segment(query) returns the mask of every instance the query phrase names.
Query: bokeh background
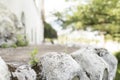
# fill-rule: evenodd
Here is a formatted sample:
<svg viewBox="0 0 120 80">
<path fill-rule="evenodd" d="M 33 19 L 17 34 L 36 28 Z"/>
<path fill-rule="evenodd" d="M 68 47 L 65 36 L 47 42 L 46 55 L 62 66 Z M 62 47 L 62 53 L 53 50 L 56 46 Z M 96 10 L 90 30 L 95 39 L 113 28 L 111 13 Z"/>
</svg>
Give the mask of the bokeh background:
<svg viewBox="0 0 120 80">
<path fill-rule="evenodd" d="M 45 28 L 50 27 L 50 26 L 56 31 L 57 35 L 54 35 L 54 32 L 51 39 L 49 35 L 49 34 L 46 33 L 47 31 L 44 33 L 48 35 L 45 36 L 47 36 L 45 40 L 49 42 L 52 38 L 52 43 L 56 44 L 60 44 L 68 46 L 80 46 L 91 45 L 98 46 L 106 48 L 110 52 L 116 56 L 118 60 L 118 68 L 115 80 L 119 80 L 120 78 L 120 0 L 79 0 L 44 0 L 44 11 L 45 19 L 44 19 L 46 23 L 45 24 Z M 52 30 L 51 33 L 53 32 Z"/>
</svg>

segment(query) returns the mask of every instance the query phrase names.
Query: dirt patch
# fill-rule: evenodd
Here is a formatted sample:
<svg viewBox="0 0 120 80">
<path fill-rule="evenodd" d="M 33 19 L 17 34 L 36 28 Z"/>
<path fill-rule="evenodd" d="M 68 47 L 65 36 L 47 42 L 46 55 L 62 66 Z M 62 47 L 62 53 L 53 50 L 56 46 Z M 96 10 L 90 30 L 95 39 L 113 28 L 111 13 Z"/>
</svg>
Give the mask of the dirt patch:
<svg viewBox="0 0 120 80">
<path fill-rule="evenodd" d="M 30 54 L 29 53 L 33 50 L 35 49 L 33 48 L 37 48 L 38 50 L 37 58 L 38 56 L 38 58 L 44 54 L 48 52 L 61 52 L 70 53 L 77 50 L 79 48 L 75 47 L 68 47 L 60 45 L 49 45 L 41 44 L 43 45 L 35 46 L 29 46 L 25 47 L 11 48 L 5 48 L 7 49 L 0 48 L 0 55 L 6 62 L 11 63 L 11 62 L 18 63 L 19 61 L 19 64 L 22 63 L 20 64 L 24 63 L 28 63 L 30 59 Z"/>
</svg>

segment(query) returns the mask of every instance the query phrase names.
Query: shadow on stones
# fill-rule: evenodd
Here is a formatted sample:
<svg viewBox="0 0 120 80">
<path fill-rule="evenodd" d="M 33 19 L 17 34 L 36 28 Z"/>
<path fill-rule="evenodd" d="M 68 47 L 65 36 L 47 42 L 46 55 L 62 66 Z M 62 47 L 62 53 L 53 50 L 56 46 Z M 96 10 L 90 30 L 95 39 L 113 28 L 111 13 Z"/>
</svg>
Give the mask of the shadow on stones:
<svg viewBox="0 0 120 80">
<path fill-rule="evenodd" d="M 42 64 L 40 63 L 41 64 L 37 64 L 31 67 L 36 73 L 37 75 L 36 80 L 47 80 L 42 78 L 44 77 L 41 75 L 42 71 Z"/>
<path fill-rule="evenodd" d="M 79 76 L 75 76 L 72 80 L 80 80 Z"/>
<path fill-rule="evenodd" d="M 11 74 L 10 80 L 18 80 L 18 78 L 17 77 L 13 77 L 12 72 L 15 72 L 16 68 L 14 65 L 13 65 L 8 64 L 8 68 Z"/>
<path fill-rule="evenodd" d="M 105 68 L 102 80 L 108 80 L 108 70 L 106 69 Z"/>
</svg>

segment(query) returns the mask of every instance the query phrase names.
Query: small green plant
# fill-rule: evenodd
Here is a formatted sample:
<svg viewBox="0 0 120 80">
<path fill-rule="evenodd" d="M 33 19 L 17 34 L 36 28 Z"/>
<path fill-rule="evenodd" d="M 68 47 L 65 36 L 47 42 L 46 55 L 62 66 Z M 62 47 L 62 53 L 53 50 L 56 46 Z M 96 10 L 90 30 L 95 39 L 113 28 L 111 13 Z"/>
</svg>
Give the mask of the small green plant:
<svg viewBox="0 0 120 80">
<path fill-rule="evenodd" d="M 26 46 L 28 45 L 28 41 L 26 40 L 25 39 L 23 35 L 17 35 L 17 40 L 16 45 L 19 46 L 23 46 L 21 47 Z"/>
<path fill-rule="evenodd" d="M 3 48 L 7 48 L 10 47 L 6 44 L 2 44 L 0 47 Z"/>
<path fill-rule="evenodd" d="M 14 44 L 12 45 L 11 46 L 11 47 L 16 48 L 18 47 L 16 46 L 18 45 Z"/>
<path fill-rule="evenodd" d="M 36 56 L 38 53 L 38 49 L 36 47 L 30 54 L 30 63 L 29 61 L 30 65 L 35 66 L 38 62 L 38 58 L 36 58 Z"/>
</svg>

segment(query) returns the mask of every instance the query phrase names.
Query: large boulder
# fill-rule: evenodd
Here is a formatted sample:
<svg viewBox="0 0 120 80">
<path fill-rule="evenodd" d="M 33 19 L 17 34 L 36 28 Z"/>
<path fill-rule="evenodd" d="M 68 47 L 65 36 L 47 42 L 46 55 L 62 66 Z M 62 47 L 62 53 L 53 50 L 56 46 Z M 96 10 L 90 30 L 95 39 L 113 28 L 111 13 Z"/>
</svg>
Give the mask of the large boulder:
<svg viewBox="0 0 120 80">
<path fill-rule="evenodd" d="M 84 72 L 81 67 L 70 55 L 64 53 L 50 52 L 52 53 L 48 53 L 43 56 L 40 58 L 40 62 L 39 62 L 41 66 L 41 68 L 40 75 L 42 76 L 41 79 L 37 79 L 40 80 L 89 80 L 89 79 Z"/>
<path fill-rule="evenodd" d="M 109 51 L 103 48 L 93 48 L 91 49 L 96 50 L 96 54 L 102 58 L 106 61 L 107 64 L 108 62 L 109 68 L 109 80 L 114 80 L 116 74 L 117 66 L 118 62 L 115 56 L 114 56 L 109 52 L 107 52 Z"/>
<path fill-rule="evenodd" d="M 83 70 L 83 72 L 84 70 L 86 74 L 90 79 L 91 80 L 108 80 L 108 78 L 109 72 L 108 74 L 109 70 L 109 65 L 101 58 L 96 54 L 94 53 L 97 51 L 93 50 L 92 50 L 88 48 L 83 48 L 75 52 L 71 53 L 71 55 L 74 59 L 75 60 L 79 63 L 79 66 L 80 64 Z"/>
<path fill-rule="evenodd" d="M 21 23 L 17 18 L 16 15 L 9 10 L 2 4 L 0 2 L 0 47 L 3 47 L 1 46 L 5 47 L 4 46 L 7 47 L 8 47 L 16 43 L 17 41 L 17 35 L 21 34 L 22 35 L 24 31 L 23 28 L 22 24 Z"/>
<path fill-rule="evenodd" d="M 10 76 L 11 76 L 9 71 L 8 68 L 7 64 L 5 63 L 1 57 L 0 58 L 0 80 L 10 80 Z"/>
</svg>

